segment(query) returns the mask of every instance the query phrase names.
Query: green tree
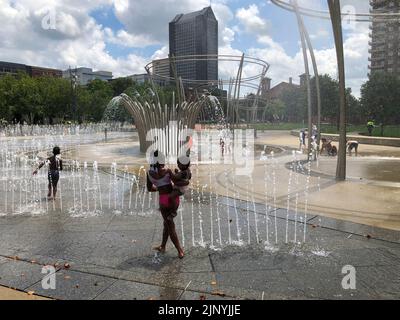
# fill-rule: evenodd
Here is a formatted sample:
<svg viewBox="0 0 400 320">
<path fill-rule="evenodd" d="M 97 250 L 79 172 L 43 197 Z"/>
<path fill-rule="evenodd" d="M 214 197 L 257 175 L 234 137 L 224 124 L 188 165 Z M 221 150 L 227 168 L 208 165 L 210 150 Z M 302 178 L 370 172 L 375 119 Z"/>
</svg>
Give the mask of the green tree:
<svg viewBox="0 0 400 320">
<path fill-rule="evenodd" d="M 400 119 L 398 113 L 398 109 L 400 105 L 400 93 L 399 89 L 400 85 L 400 80 L 397 75 L 383 72 L 373 72 L 370 76 L 368 81 L 362 85 L 361 92 L 361 103 L 363 112 L 370 120 L 374 119 L 381 124 L 383 135 L 383 127 L 388 124 L 398 123 Z"/>
<path fill-rule="evenodd" d="M 287 113 L 287 107 L 283 101 L 278 99 L 277 100 L 273 100 L 268 102 L 265 106 L 264 111 L 262 117 L 263 120 L 266 120 L 274 122 L 275 121 L 284 121 Z"/>
<path fill-rule="evenodd" d="M 319 76 L 320 87 L 321 103 L 321 118 L 326 121 L 334 121 L 337 119 L 339 112 L 339 84 L 337 80 L 332 79 L 329 75 L 326 74 Z M 315 83 L 315 77 L 311 78 L 312 107 L 313 115 L 317 115 L 317 97 Z"/>
<path fill-rule="evenodd" d="M 300 122 L 306 120 L 307 106 L 307 100 L 306 93 L 304 88 L 295 88 L 288 90 L 282 95 L 280 99 L 286 106 L 285 111 L 285 119 L 290 122 Z"/>
<path fill-rule="evenodd" d="M 41 94 L 40 96 L 38 81 L 34 78 L 32 78 L 24 74 L 17 82 L 14 94 L 15 103 L 14 112 L 14 117 L 20 121 L 25 121 L 29 124 L 34 124 L 39 118 L 43 116 L 44 112 L 43 101 Z"/>
<path fill-rule="evenodd" d="M 319 75 L 320 86 L 321 104 L 321 117 L 323 121 L 327 121 L 338 124 L 339 118 L 339 82 L 328 75 Z M 348 121 L 353 123 L 361 121 L 362 115 L 359 106 L 359 101 L 353 96 L 350 88 L 346 88 L 346 97 Z M 315 76 L 311 80 L 312 106 L 313 117 L 315 120 L 317 113 L 317 97 L 315 83 Z"/>
<path fill-rule="evenodd" d="M 5 77 L 0 77 L 0 118 L 4 119 L 5 121 L 10 122 L 14 120 L 14 116 L 15 104 L 14 97 L 16 88 L 17 80 L 16 78 L 10 75 L 3 76 Z"/>
<path fill-rule="evenodd" d="M 68 80 L 64 79 L 48 77 L 43 77 L 37 79 L 39 89 L 39 93 L 43 104 L 44 114 L 44 122 L 53 124 L 56 118 L 58 122 L 63 119 L 68 115 L 72 101 L 71 100 L 70 87 L 70 83 Z"/>
<path fill-rule="evenodd" d="M 108 104 L 113 96 L 113 91 L 109 83 L 99 80 L 93 80 L 88 84 L 86 89 L 90 96 L 90 101 L 87 105 L 85 99 L 85 105 L 82 106 L 82 109 L 78 104 L 78 111 L 81 121 L 93 121 L 97 122 L 102 120 L 104 112 Z"/>
<path fill-rule="evenodd" d="M 113 96 L 117 96 L 125 92 L 128 88 L 133 87 L 135 86 L 135 82 L 131 79 L 133 78 L 124 77 L 120 77 L 122 78 L 117 78 L 111 81 L 110 84 L 113 91 Z"/>
<path fill-rule="evenodd" d="M 352 92 L 350 88 L 349 87 L 346 91 L 347 99 L 346 98 L 347 106 L 347 118 L 349 123 L 356 124 L 363 123 L 365 119 L 364 115 L 361 108 L 361 104 L 359 100 L 353 96 Z"/>
</svg>

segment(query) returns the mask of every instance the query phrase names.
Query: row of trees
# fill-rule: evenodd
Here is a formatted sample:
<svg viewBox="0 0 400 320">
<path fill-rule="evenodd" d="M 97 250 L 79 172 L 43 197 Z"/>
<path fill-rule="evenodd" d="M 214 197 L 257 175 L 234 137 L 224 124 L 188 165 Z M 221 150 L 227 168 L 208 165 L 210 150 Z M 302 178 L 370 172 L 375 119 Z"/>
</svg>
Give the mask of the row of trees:
<svg viewBox="0 0 400 320">
<path fill-rule="evenodd" d="M 22 73 L 16 77 L 8 75 L 0 78 L 0 118 L 10 123 L 26 122 L 30 124 L 40 124 L 66 121 L 93 122 L 101 121 L 106 108 L 112 98 L 124 92 L 133 95 L 147 96 L 151 94 L 148 84 L 139 84 L 128 78 L 118 78 L 111 82 L 96 80 L 92 81 L 86 86 L 78 86 L 74 91 L 69 80 L 56 78 L 32 78 Z M 373 120 L 377 123 L 388 124 L 400 124 L 400 113 L 396 110 L 400 105 L 400 78 L 395 75 L 384 73 L 373 73 L 367 82 L 362 86 L 360 99 L 356 99 L 352 94 L 351 89 L 347 89 L 348 122 L 355 124 Z M 257 119 L 273 121 L 301 122 L 307 118 L 307 97 L 305 87 L 291 90 L 286 90 L 278 100 L 270 101 L 260 107 Z M 339 103 L 339 83 L 328 75 L 322 75 L 320 81 L 322 108 L 322 120 L 326 122 L 337 123 Z M 172 101 L 173 86 L 159 90 L 158 95 L 163 104 Z M 313 114 L 317 114 L 317 100 L 315 86 L 315 77 L 311 81 Z M 130 119 L 129 115 L 122 109 L 117 114 L 117 120 L 124 121 Z M 226 105 L 221 98 L 222 105 L 226 110 Z"/>
<path fill-rule="evenodd" d="M 102 120 L 104 112 L 108 104 L 113 97 L 120 94 L 128 89 L 135 90 L 142 92 L 145 90 L 144 85 L 139 85 L 129 78 L 120 78 L 110 82 L 106 82 L 99 80 L 95 80 L 84 86 L 77 86 L 75 91 L 68 79 L 46 77 L 40 78 L 32 78 L 22 72 L 16 76 L 8 75 L 0 78 L 0 119 L 9 123 L 50 124 L 68 121 L 89 122 L 97 122 Z M 121 110 L 119 117 L 122 121 L 129 119 L 129 115 Z"/>
<path fill-rule="evenodd" d="M 356 124 L 363 124 L 368 120 L 375 120 L 376 123 L 389 124 L 400 124 L 400 113 L 397 111 L 400 106 L 400 79 L 397 75 L 376 72 L 372 74 L 367 82 L 361 87 L 361 99 L 355 98 L 350 88 L 346 89 L 347 99 L 347 118 L 349 123 Z M 277 120 L 287 122 L 301 122 L 307 119 L 307 95 L 306 88 L 295 88 L 284 91 L 279 98 L 268 102 L 261 106 L 257 119 L 272 121 Z M 333 124 L 337 124 L 339 115 L 339 82 L 328 75 L 322 75 L 320 78 L 321 106 L 321 116 L 323 121 Z M 315 117 L 317 113 L 317 96 L 315 86 L 315 78 L 311 78 L 311 85 L 312 109 Z"/>
</svg>

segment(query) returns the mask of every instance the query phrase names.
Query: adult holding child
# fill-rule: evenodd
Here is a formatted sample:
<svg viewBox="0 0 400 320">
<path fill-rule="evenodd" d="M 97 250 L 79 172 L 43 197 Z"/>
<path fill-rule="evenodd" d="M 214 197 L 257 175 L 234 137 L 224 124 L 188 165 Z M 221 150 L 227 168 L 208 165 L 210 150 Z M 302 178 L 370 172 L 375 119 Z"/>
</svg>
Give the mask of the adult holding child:
<svg viewBox="0 0 400 320">
<path fill-rule="evenodd" d="M 163 232 L 161 245 L 154 248 L 156 250 L 162 253 L 166 252 L 166 245 L 169 237 L 170 238 L 178 252 L 178 256 L 181 260 L 184 256 L 184 252 L 178 237 L 174 221 L 174 217 L 176 217 L 176 213 L 179 206 L 179 195 L 175 195 L 175 199 L 170 198 L 174 191 L 173 182 L 179 180 L 174 173 L 169 168 L 165 166 L 165 157 L 159 152 L 155 150 L 153 161 L 147 174 L 147 188 L 149 192 L 159 192 L 159 207 L 163 220 Z"/>
</svg>

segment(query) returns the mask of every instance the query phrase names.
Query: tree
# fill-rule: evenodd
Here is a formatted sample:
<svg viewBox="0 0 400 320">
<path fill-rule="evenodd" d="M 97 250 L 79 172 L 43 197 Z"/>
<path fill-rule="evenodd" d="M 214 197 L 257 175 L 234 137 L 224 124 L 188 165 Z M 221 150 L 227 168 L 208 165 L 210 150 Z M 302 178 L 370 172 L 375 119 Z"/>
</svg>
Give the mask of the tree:
<svg viewBox="0 0 400 320">
<path fill-rule="evenodd" d="M 361 103 L 364 114 L 371 120 L 375 120 L 381 123 L 383 132 L 383 127 L 388 124 L 398 123 L 399 120 L 398 109 L 400 105 L 400 94 L 399 90 L 400 84 L 400 80 L 397 75 L 381 72 L 373 72 L 366 83 L 362 85 L 361 92 Z"/>
<path fill-rule="evenodd" d="M 320 85 L 321 103 L 321 116 L 323 120 L 339 124 L 339 85 L 338 81 L 334 79 L 329 75 L 325 74 L 319 76 Z M 350 88 L 346 88 L 346 97 L 347 109 L 348 120 L 354 123 L 361 121 L 362 115 L 359 105 L 359 101 L 353 96 Z M 317 113 L 317 100 L 315 84 L 315 77 L 311 78 L 312 106 L 313 114 L 316 115 Z"/>
<path fill-rule="evenodd" d="M 263 120 L 268 119 L 268 121 L 284 121 L 285 119 L 286 111 L 286 107 L 285 103 L 281 100 L 277 99 L 278 100 L 273 100 L 268 102 L 265 106 L 265 108 L 262 117 Z"/>
<path fill-rule="evenodd" d="M 363 123 L 365 117 L 364 116 L 361 108 L 361 104 L 359 100 L 353 96 L 352 92 L 350 88 L 349 87 L 346 91 L 346 96 L 347 96 L 346 100 L 347 104 L 347 118 L 349 123 L 356 124 Z"/>
<path fill-rule="evenodd" d="M 54 119 L 64 119 L 68 114 L 72 102 L 72 98 L 70 94 L 70 83 L 67 79 L 63 79 L 48 77 L 43 77 L 36 80 L 38 84 L 39 92 L 42 100 L 44 112 L 44 117 L 43 121 L 52 124 L 54 123 Z"/>
<path fill-rule="evenodd" d="M 294 88 L 289 90 L 288 90 L 282 95 L 280 99 L 286 107 L 285 110 L 285 117 L 288 122 L 301 122 L 305 120 L 307 116 L 307 96 L 304 88 Z"/>
<path fill-rule="evenodd" d="M 99 80 L 92 80 L 87 86 L 87 90 L 90 95 L 90 103 L 80 110 L 78 105 L 80 119 L 84 121 L 86 120 L 95 121 L 101 121 L 105 110 L 108 104 L 113 96 L 113 91 L 109 83 Z"/>
<path fill-rule="evenodd" d="M 0 78 L 0 118 L 5 120 L 5 121 L 9 122 L 13 121 L 13 113 L 15 106 L 15 102 L 13 98 L 15 93 L 16 85 L 17 81 L 16 78 L 10 75 L 5 76 Z"/>
<path fill-rule="evenodd" d="M 36 80 L 24 74 L 17 82 L 14 94 L 15 104 L 15 112 L 14 117 L 20 121 L 25 121 L 29 124 L 34 124 L 42 116 L 44 112 L 43 107 L 43 100 L 40 94 L 38 84 Z"/>
<path fill-rule="evenodd" d="M 339 86 L 338 81 L 332 79 L 329 75 L 325 74 L 319 76 L 320 85 L 321 103 L 321 118 L 326 121 L 330 121 L 332 122 L 337 119 L 338 115 L 339 101 Z M 312 106 L 313 114 L 316 114 L 317 110 L 317 98 L 315 86 L 315 76 L 311 80 L 311 88 Z"/>
<path fill-rule="evenodd" d="M 113 96 L 117 96 L 125 92 L 128 88 L 136 86 L 135 85 L 135 80 L 134 82 L 132 78 L 125 77 L 123 78 L 118 78 L 111 81 L 110 84 L 113 91 Z"/>
</svg>

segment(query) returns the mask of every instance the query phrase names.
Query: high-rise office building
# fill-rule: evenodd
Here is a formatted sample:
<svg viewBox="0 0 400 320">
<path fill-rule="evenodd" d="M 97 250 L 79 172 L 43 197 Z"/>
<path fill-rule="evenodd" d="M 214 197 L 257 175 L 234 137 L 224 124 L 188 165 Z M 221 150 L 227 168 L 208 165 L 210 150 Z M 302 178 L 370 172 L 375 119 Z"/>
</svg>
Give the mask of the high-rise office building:
<svg viewBox="0 0 400 320">
<path fill-rule="evenodd" d="M 372 72 L 380 71 L 400 74 L 400 46 L 399 42 L 400 38 L 400 21 L 399 19 L 376 17 L 378 18 L 372 18 L 372 22 L 370 26 L 370 47 L 369 51 L 370 55 L 369 59 L 370 63 L 369 67 Z M 371 6 L 370 12 L 375 14 L 380 13 L 400 13 L 400 0 L 373 0 L 369 2 Z"/>
<path fill-rule="evenodd" d="M 185 80 L 205 80 L 205 83 L 209 83 L 217 84 L 218 76 L 218 63 L 217 59 L 218 53 L 218 22 L 211 7 L 207 7 L 199 11 L 186 14 L 178 14 L 169 24 L 169 38 L 170 56 L 180 57 L 184 56 L 203 55 L 213 55 L 214 59 L 199 59 L 183 61 L 181 57 L 176 64 L 176 70 L 177 76 Z M 170 75 L 174 75 L 173 69 Z"/>
</svg>

